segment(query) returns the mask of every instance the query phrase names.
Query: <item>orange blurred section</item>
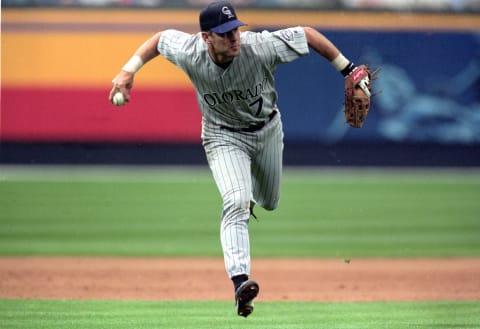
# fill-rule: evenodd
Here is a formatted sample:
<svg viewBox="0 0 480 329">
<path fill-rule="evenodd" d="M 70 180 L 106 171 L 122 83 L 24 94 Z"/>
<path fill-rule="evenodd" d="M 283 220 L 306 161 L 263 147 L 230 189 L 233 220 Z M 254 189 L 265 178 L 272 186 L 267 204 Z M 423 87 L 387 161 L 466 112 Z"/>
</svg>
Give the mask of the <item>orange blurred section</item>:
<svg viewBox="0 0 480 329">
<path fill-rule="evenodd" d="M 2 34 L 2 84 L 11 86 L 26 85 L 50 86 L 54 87 L 63 86 L 86 86 L 90 87 L 101 86 L 109 87 L 113 78 L 139 45 L 143 43 L 150 35 L 146 33 L 129 34 L 109 33 L 65 33 L 59 32 L 37 33 L 16 33 Z M 189 80 L 183 72 L 163 58 L 159 58 L 147 64 L 149 69 L 144 69 L 139 72 L 136 81 L 137 86 L 153 86 L 176 88 L 191 88 Z"/>
<path fill-rule="evenodd" d="M 2 84 L 10 86 L 74 86 L 102 87 L 109 86 L 111 80 L 133 53 L 145 40 L 156 32 L 168 28 L 174 28 L 190 32 L 198 31 L 198 12 L 190 10 L 101 10 L 7 9 L 2 11 Z M 374 13 L 301 11 L 259 11 L 239 10 L 239 14 L 244 21 L 248 22 L 248 29 L 268 28 L 297 25 L 309 25 L 324 29 L 330 29 L 433 30 L 480 30 L 480 17 L 476 15 L 450 15 Z M 192 89 L 189 80 L 183 72 L 161 57 L 147 64 L 149 68 L 141 70 L 136 81 L 137 86 Z"/>
<path fill-rule="evenodd" d="M 10 86 L 95 87 L 109 87 L 112 79 L 140 45 L 156 32 L 170 26 L 194 33 L 197 28 L 197 12 L 142 10 L 100 10 L 8 9 L 2 11 L 2 84 Z M 162 57 L 148 63 L 148 68 L 140 71 L 136 80 L 136 87 L 149 87 L 193 89 L 186 75 Z"/>
<path fill-rule="evenodd" d="M 277 27 L 299 25 L 308 25 L 323 28 L 368 30 L 373 29 L 394 30 L 465 30 L 472 31 L 480 29 L 480 16 L 475 14 L 445 14 L 423 13 L 393 12 L 332 11 L 306 10 L 253 10 L 238 8 L 237 13 L 242 20 L 248 23 L 248 29 Z M 54 22 L 77 23 L 108 23 L 114 25 L 141 23 L 164 28 L 166 27 L 179 28 L 192 33 L 198 30 L 198 10 L 147 9 L 31 9 L 3 9 L 2 16 L 2 22 L 29 22 L 33 21 L 48 23 Z"/>
</svg>

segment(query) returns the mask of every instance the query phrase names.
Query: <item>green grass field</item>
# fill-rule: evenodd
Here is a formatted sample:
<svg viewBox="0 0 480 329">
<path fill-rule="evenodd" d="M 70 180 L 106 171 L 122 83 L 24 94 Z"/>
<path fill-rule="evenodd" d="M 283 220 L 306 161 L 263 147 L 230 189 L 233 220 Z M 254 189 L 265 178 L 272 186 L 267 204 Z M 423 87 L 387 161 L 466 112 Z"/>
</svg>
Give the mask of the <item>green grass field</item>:
<svg viewBox="0 0 480 329">
<path fill-rule="evenodd" d="M 206 169 L 138 168 L 67 168 L 28 168 L 0 167 L 0 254 L 11 256 L 35 255 L 152 256 L 221 256 L 219 236 L 220 199 L 212 178 Z M 317 169 L 300 170 L 286 169 L 284 178 L 280 208 L 274 212 L 256 211 L 260 221 L 251 221 L 252 257 L 445 257 L 480 256 L 480 172 L 473 170 L 339 170 Z M 147 302 L 0 300 L 0 328 L 296 328 L 480 328 L 480 302 L 384 303 L 283 303 L 263 302 L 258 305 L 255 315 L 245 320 L 234 316 L 231 302 Z"/>
<path fill-rule="evenodd" d="M 152 329 L 161 328 L 196 329 L 219 328 L 223 329 L 234 328 L 242 329 L 247 328 L 263 329 L 267 328 L 290 329 L 321 328 L 335 329 L 380 328 L 402 329 L 409 328 L 478 328 L 480 318 L 478 314 L 479 302 L 433 302 L 401 303 L 397 302 L 375 303 L 310 303 L 298 302 L 294 303 L 268 302 L 257 303 L 255 314 L 246 319 L 237 317 L 232 312 L 232 303 L 220 302 L 166 302 L 78 301 L 0 300 L 2 319 L 1 328 L 18 329 L 34 328 L 39 329 L 65 328 L 76 329 L 103 329 L 107 328 L 126 329 Z"/>
<path fill-rule="evenodd" d="M 166 256 L 221 256 L 218 235 L 221 201 L 209 172 L 204 169 L 192 170 L 154 170 L 84 169 L 70 170 L 52 169 L 20 171 L 3 168 L 0 180 L 0 253 L 4 255 L 79 255 Z M 480 256 L 480 172 L 400 171 L 338 171 L 320 170 L 300 171 L 286 170 L 280 207 L 274 212 L 255 210 L 261 221 L 252 221 L 250 227 L 254 256 L 286 257 L 388 256 L 393 257 L 430 256 Z"/>
</svg>

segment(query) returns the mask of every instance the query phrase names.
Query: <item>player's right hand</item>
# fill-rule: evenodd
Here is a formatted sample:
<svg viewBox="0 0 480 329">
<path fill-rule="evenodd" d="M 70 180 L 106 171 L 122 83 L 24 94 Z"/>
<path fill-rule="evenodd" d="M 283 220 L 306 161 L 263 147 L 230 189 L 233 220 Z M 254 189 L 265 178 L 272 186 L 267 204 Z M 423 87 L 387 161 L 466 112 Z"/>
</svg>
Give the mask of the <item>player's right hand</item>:
<svg viewBox="0 0 480 329">
<path fill-rule="evenodd" d="M 371 97 L 370 86 L 370 75 L 367 69 L 366 71 L 363 65 L 358 67 L 355 67 L 351 73 L 348 75 L 352 77 L 352 78 L 356 84 L 356 86 L 360 88 L 364 93 L 367 97 Z"/>
<path fill-rule="evenodd" d="M 130 98 L 130 92 L 133 86 L 134 78 L 134 73 L 129 72 L 125 71 L 122 70 L 112 81 L 112 88 L 109 95 L 109 101 L 112 102 L 113 96 L 119 91 L 122 93 L 125 99 L 125 102 L 129 102 Z"/>
<path fill-rule="evenodd" d="M 358 84 L 358 88 L 359 86 L 365 94 L 366 96 L 371 97 L 371 93 L 369 89 L 370 79 L 368 75 L 362 79 Z"/>
</svg>

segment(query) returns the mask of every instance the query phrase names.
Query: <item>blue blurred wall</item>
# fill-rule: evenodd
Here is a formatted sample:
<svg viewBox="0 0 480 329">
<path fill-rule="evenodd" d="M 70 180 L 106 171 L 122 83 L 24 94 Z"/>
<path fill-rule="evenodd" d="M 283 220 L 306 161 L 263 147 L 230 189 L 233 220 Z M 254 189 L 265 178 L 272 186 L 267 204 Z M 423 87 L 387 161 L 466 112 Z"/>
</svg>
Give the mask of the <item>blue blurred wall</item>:
<svg viewBox="0 0 480 329">
<path fill-rule="evenodd" d="M 279 94 L 279 105 L 282 112 L 285 130 L 285 164 L 290 165 L 415 166 L 480 166 L 480 32 L 415 32 L 322 30 L 342 51 L 346 56 L 357 64 L 366 63 L 374 68 L 381 67 L 380 77 L 375 83 L 374 91 L 379 93 L 373 99 L 372 109 L 363 128 L 359 129 L 351 128 L 345 124 L 342 110 L 343 92 L 343 78 L 329 63 L 319 56 L 308 56 L 290 64 L 279 67 L 276 77 Z M 199 144 L 153 144 L 132 142 L 122 144 L 88 143 L 0 143 L 0 164 L 99 164 L 206 164 L 204 153 Z"/>
<path fill-rule="evenodd" d="M 467 32 L 463 33 L 377 32 L 337 31 L 321 31 L 339 47 L 346 56 L 357 64 L 366 63 L 375 68 L 381 67 L 380 78 L 374 82 L 374 91 L 379 93 L 372 100 L 373 104 L 365 125 L 360 129 L 353 129 L 345 125 L 342 111 L 343 89 L 343 78 L 320 56 L 308 56 L 288 65 L 281 66 L 277 72 L 277 84 L 280 97 L 279 102 L 285 124 L 286 140 L 294 142 L 350 143 L 367 142 L 412 142 L 471 145 L 480 143 L 480 33 Z"/>
</svg>

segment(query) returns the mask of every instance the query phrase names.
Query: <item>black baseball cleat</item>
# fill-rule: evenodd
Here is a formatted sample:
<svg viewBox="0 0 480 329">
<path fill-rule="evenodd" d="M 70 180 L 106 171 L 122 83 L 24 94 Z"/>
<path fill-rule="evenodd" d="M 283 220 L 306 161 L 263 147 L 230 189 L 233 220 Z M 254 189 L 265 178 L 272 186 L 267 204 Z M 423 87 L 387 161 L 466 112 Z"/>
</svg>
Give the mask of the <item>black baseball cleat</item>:
<svg viewBox="0 0 480 329">
<path fill-rule="evenodd" d="M 236 306 L 237 310 L 237 314 L 240 316 L 246 317 L 250 315 L 254 310 L 254 306 L 253 299 L 258 295 L 259 291 L 259 287 L 258 283 L 252 280 L 247 280 L 240 285 L 236 291 L 235 296 Z"/>
</svg>

